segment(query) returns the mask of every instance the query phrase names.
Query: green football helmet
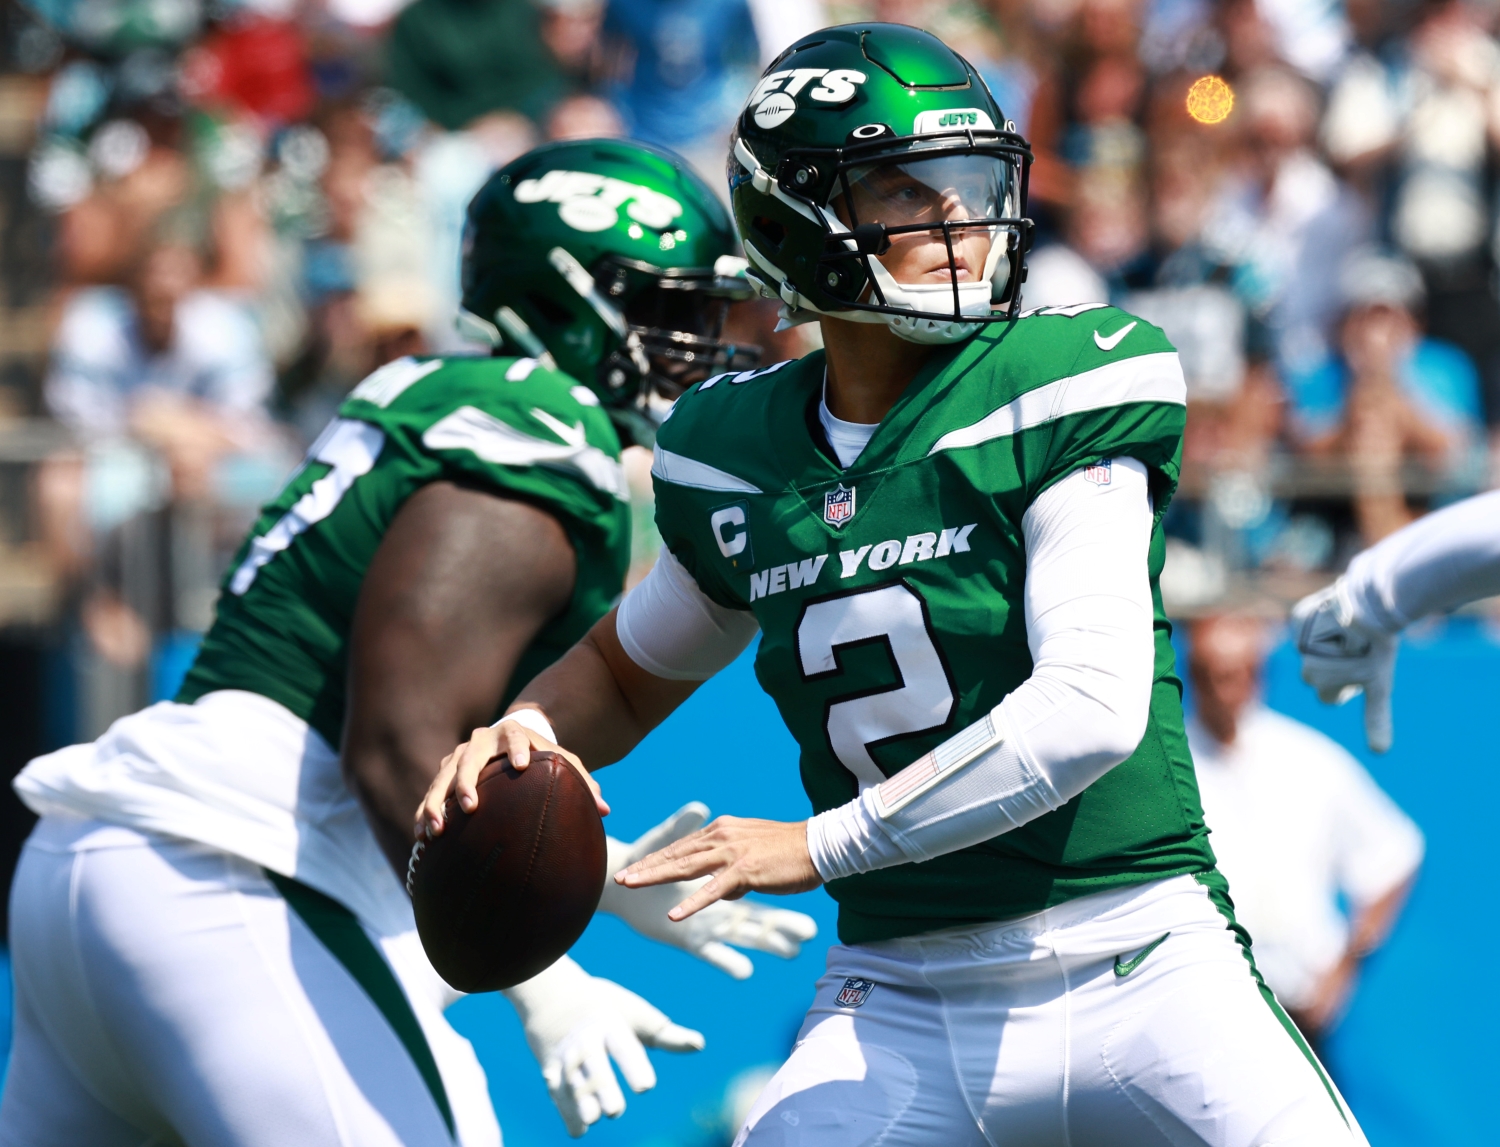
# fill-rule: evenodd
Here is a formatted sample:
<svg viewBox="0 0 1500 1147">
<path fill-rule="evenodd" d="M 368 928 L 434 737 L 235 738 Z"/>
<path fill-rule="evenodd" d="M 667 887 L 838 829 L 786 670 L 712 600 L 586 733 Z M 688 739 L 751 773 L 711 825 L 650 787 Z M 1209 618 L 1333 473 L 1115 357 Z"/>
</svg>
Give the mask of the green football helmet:
<svg viewBox="0 0 1500 1147">
<path fill-rule="evenodd" d="M 765 71 L 736 123 L 728 165 L 733 206 L 752 277 L 782 300 L 784 321 L 794 323 L 828 315 L 864 322 L 885 322 L 901 337 L 920 343 L 954 342 L 972 335 L 982 324 L 1016 315 L 1033 225 L 1025 215 L 1031 151 L 971 65 L 930 33 L 898 24 L 866 23 L 825 28 L 794 43 Z"/>
<path fill-rule="evenodd" d="M 646 437 L 632 412 L 658 423 L 682 390 L 714 373 L 754 367 L 761 348 L 725 343 L 720 337 L 729 302 L 753 296 L 729 217 L 718 198 L 681 158 L 653 147 L 617 140 L 586 140 L 545 145 L 523 155 L 493 175 L 469 204 L 463 251 L 460 331 L 503 352 L 550 358 L 558 368 L 588 384 L 639 438 Z"/>
</svg>

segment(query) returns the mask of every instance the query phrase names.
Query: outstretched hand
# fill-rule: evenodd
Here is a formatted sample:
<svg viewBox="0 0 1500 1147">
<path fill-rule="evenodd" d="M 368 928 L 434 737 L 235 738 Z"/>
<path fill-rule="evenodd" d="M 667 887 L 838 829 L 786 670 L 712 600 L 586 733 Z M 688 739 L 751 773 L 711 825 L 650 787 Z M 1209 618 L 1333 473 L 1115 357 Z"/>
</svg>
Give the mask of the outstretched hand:
<svg viewBox="0 0 1500 1147">
<path fill-rule="evenodd" d="M 538 751 L 552 752 L 568 761 L 588 785 L 601 816 L 608 815 L 610 810 L 597 783 L 577 756 L 515 720 L 503 719 L 495 726 L 475 729 L 468 740 L 443 759 L 438 772 L 417 810 L 415 827 L 418 838 L 439 836 L 446 826 L 444 807 L 448 799 L 456 799 L 462 811 L 471 812 L 478 806 L 477 784 L 480 773 L 490 762 L 508 755 L 511 766 L 521 772 L 529 766 L 532 753 Z"/>
<path fill-rule="evenodd" d="M 708 881 L 666 913 L 670 921 L 682 921 L 718 901 L 739 899 L 751 890 L 782 895 L 810 890 L 822 884 L 806 844 L 806 822 L 785 822 L 720 816 L 707 826 L 630 865 L 614 877 L 617 883 L 631 889 L 709 877 Z"/>
<path fill-rule="evenodd" d="M 678 948 L 722 970 L 735 979 L 746 979 L 754 972 L 752 961 L 735 947 L 761 951 L 788 959 L 798 956 L 801 944 L 817 936 L 817 923 L 803 913 L 751 900 L 715 903 L 686 921 L 668 919 L 669 910 L 695 893 L 706 880 L 673 882 L 647 887 L 630 887 L 608 880 L 598 910 L 614 914 L 641 935 Z M 608 839 L 609 873 L 618 872 L 700 829 L 709 817 L 708 807 L 694 800 L 631 843 Z"/>
<path fill-rule="evenodd" d="M 591 976 L 566 956 L 536 977 L 503 993 L 517 1009 L 529 1044 L 541 1068 L 547 1087 L 570 1135 L 578 1138 L 602 1116 L 618 1117 L 627 1106 L 611 1061 L 632 1091 L 639 1093 L 656 1086 L 656 1073 L 644 1049 L 648 1047 L 677 1052 L 701 1051 L 705 1043 L 701 1033 L 678 1025 L 643 998 L 606 979 Z"/>
</svg>

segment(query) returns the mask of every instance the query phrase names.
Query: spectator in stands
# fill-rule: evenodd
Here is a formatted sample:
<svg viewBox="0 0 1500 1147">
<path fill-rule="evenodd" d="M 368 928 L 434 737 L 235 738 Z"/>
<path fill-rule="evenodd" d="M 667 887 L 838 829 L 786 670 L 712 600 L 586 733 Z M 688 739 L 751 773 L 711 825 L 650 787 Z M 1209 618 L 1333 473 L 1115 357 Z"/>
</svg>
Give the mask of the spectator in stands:
<svg viewBox="0 0 1500 1147">
<path fill-rule="evenodd" d="M 266 429 L 264 406 L 274 379 L 254 322 L 240 304 L 201 287 L 202 258 L 192 244 L 169 235 L 154 242 L 142 256 L 126 288 L 98 287 L 81 290 L 69 300 L 58 328 L 45 393 L 50 411 L 86 441 L 137 436 L 160 449 L 171 465 L 179 493 L 196 497 L 205 491 L 213 465 L 221 456 L 258 444 Z"/>
<path fill-rule="evenodd" d="M 555 61 L 575 89 L 585 91 L 594 86 L 601 63 L 600 34 L 604 11 L 603 0 L 538 0 L 541 12 L 540 37 Z"/>
<path fill-rule="evenodd" d="M 1086 168 L 1077 176 L 1071 205 L 1062 213 L 1062 242 L 1044 243 L 1028 261 L 1028 278 L 1022 293 L 1026 307 L 1063 305 L 1093 301 L 1108 302 L 1115 298 L 1122 286 L 1124 272 L 1145 255 L 1149 242 L 1145 198 L 1131 171 L 1108 166 Z"/>
<path fill-rule="evenodd" d="M 1177 349 L 1184 369 L 1190 414 L 1184 445 L 1185 460 L 1249 472 L 1262 470 L 1277 440 L 1282 420 L 1282 391 L 1271 359 L 1273 342 L 1263 315 L 1246 296 L 1236 267 L 1225 259 L 1223 252 L 1204 242 L 1203 232 L 1221 177 L 1216 151 L 1202 128 L 1186 122 L 1180 84 L 1169 85 L 1171 120 L 1159 108 L 1153 116 L 1151 172 L 1151 253 L 1125 277 L 1122 307 L 1163 328 Z"/>
<path fill-rule="evenodd" d="M 1310 370 L 1289 373 L 1287 380 L 1293 432 L 1307 454 L 1346 458 L 1356 474 L 1355 518 L 1368 545 L 1412 519 L 1401 487 L 1400 468 L 1408 459 L 1422 462 L 1464 484 L 1464 466 L 1482 433 L 1478 376 L 1471 361 L 1459 347 L 1424 335 L 1417 317 L 1423 302 L 1422 276 L 1408 261 L 1365 248 L 1348 259 L 1339 278 L 1345 309 L 1340 329 L 1338 351 Z"/>
<path fill-rule="evenodd" d="M 730 127 L 759 70 L 759 45 L 748 0 L 608 0 L 602 30 L 614 80 L 611 93 L 633 137 L 683 153 L 716 186 L 722 183 L 724 152 Z"/>
<path fill-rule="evenodd" d="M 1318 93 L 1303 79 L 1287 69 L 1271 67 L 1247 76 L 1240 89 L 1244 136 L 1237 168 L 1221 187 L 1204 231 L 1205 244 L 1225 263 L 1235 267 L 1238 293 L 1269 323 L 1278 367 L 1286 371 L 1319 360 L 1326 352 L 1339 311 L 1338 270 L 1347 252 L 1366 238 L 1370 223 L 1361 201 L 1338 180 L 1312 149 L 1318 113 Z"/>
<path fill-rule="evenodd" d="M 1245 617 L 1220 616 L 1201 619 L 1192 629 L 1189 663 L 1196 711 L 1187 728 L 1212 846 L 1230 886 L 1238 921 L 1250 932 L 1257 967 L 1307 1037 L 1315 1043 L 1335 1027 L 1348 1004 L 1362 962 L 1386 940 L 1406 900 L 1424 854 L 1423 835 L 1350 754 L 1319 732 L 1265 707 L 1259 698 L 1266 636 L 1261 623 Z"/>
<path fill-rule="evenodd" d="M 1478 10 L 1455 0 L 1437 0 L 1422 6 L 1416 26 L 1403 39 L 1394 38 L 1393 7 L 1373 0 L 1356 0 L 1349 12 L 1360 41 L 1331 90 L 1320 136 L 1328 155 L 1382 210 L 1381 233 L 1420 265 L 1427 283 L 1429 332 L 1464 348 L 1482 375 L 1487 422 L 1500 425 L 1500 303 L 1496 297 L 1491 246 L 1496 225 L 1491 170 L 1500 131 L 1500 45 L 1480 24 Z"/>
<path fill-rule="evenodd" d="M 805 36 L 838 21 L 829 15 L 824 0 L 748 0 L 759 46 L 759 66 L 762 71 L 788 46 Z"/>
<path fill-rule="evenodd" d="M 544 45 L 540 28 L 542 16 L 530 0 L 416 0 L 397 17 L 387 46 L 389 80 L 395 88 L 414 102 L 430 119 L 448 130 L 460 129 L 488 112 L 510 110 L 537 119 L 568 92 L 569 83 L 561 67 Z"/>
<path fill-rule="evenodd" d="M 1296 429 L 1303 440 L 1315 440 L 1332 432 L 1342 419 L 1358 363 L 1368 371 L 1383 370 L 1393 375 L 1401 397 L 1412 406 L 1416 418 L 1455 439 L 1477 432 L 1480 424 L 1479 378 L 1472 362 L 1458 346 L 1424 335 L 1418 317 L 1424 306 L 1422 276 L 1410 262 L 1372 247 L 1355 252 L 1339 276 L 1344 305 L 1342 354 L 1328 358 L 1312 370 L 1289 376 L 1288 383 Z M 1377 343 L 1389 348 L 1390 359 L 1372 363 L 1364 349 Z"/>
<path fill-rule="evenodd" d="M 618 112 L 612 104 L 596 96 L 585 94 L 577 94 L 560 101 L 549 114 L 544 125 L 546 139 L 553 141 L 596 138 L 615 138 L 625 135 L 624 124 Z"/>
</svg>

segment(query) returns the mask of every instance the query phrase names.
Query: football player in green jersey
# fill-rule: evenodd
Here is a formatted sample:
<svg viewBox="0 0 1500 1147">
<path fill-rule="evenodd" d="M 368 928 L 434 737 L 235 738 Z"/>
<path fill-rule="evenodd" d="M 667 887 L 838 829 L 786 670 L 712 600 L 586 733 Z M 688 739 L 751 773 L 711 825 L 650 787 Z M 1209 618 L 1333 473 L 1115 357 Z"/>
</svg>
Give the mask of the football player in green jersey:
<svg viewBox="0 0 1500 1147">
<path fill-rule="evenodd" d="M 456 997 L 426 963 L 400 881 L 412 844 L 410 813 L 448 745 L 501 710 L 512 689 L 561 654 L 618 599 L 629 553 L 626 490 L 614 420 L 641 438 L 680 388 L 741 357 L 717 338 L 728 302 L 747 293 L 727 212 L 678 159 L 641 146 L 598 140 L 537 149 L 495 175 L 472 203 L 464 274 L 465 326 L 495 344 L 494 357 L 393 361 L 358 386 L 256 525 L 229 570 L 212 627 L 178 697 L 117 722 L 102 738 L 31 762 L 16 787 L 42 819 L 21 860 L 11 913 L 18 1029 L 0 1113 L 0 1141 L 31 1147 L 164 1143 L 232 1145 L 499 1145 L 499 1133 L 475 1053 L 441 1015 Z M 571 1133 L 625 1106 L 610 1057 L 636 1091 L 655 1083 L 644 1045 L 691 1051 L 702 1041 L 637 996 L 564 960 L 510 994 Z M 612 889 L 602 907 L 742 978 L 750 964 L 730 943 L 791 955 L 814 928 L 801 913 L 735 905 L 698 928 L 671 925 L 661 896 Z M 708 810 L 693 804 L 634 844 L 610 842 L 615 864 L 627 863 L 701 825 Z"/>
<path fill-rule="evenodd" d="M 816 815 L 801 823 L 721 819 L 617 874 L 624 887 L 713 877 L 670 913 L 675 920 L 752 889 L 781 893 L 824 884 L 840 905 L 840 937 L 792 1055 L 752 1107 L 739 1144 L 1021 1145 L 1356 1144 L 1365 1140 L 1334 1087 L 1258 977 L 1206 838 L 1158 581 L 1164 550 L 1161 520 L 1179 477 L 1185 386 L 1175 352 L 1157 328 L 1100 303 L 1022 312 L 1029 152 L 970 65 L 927 32 L 873 23 L 822 29 L 791 46 L 764 74 L 739 119 L 728 171 L 751 274 L 783 301 L 785 322 L 820 321 L 827 353 L 705 380 L 678 403 L 655 443 L 657 519 L 666 547 L 653 572 L 574 649 L 522 690 L 509 715 L 450 755 L 418 815 L 427 832 L 440 832 L 446 794 L 472 808 L 476 772 L 503 746 L 513 755 L 561 742 L 594 768 L 617 759 L 759 633 L 755 670 L 801 747 L 801 774 Z"/>
</svg>

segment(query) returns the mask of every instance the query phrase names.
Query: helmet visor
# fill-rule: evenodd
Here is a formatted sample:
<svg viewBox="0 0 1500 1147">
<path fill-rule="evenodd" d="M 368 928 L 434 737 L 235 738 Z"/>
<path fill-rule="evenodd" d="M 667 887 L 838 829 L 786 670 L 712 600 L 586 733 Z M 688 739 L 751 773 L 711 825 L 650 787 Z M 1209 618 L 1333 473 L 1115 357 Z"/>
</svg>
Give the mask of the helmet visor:
<svg viewBox="0 0 1500 1147">
<path fill-rule="evenodd" d="M 1011 209 L 1014 164 L 996 156 L 971 153 L 875 162 L 849 168 L 835 206 L 850 227 L 874 222 L 887 227 L 937 227 L 944 223 L 994 220 L 1015 214 Z"/>
</svg>

